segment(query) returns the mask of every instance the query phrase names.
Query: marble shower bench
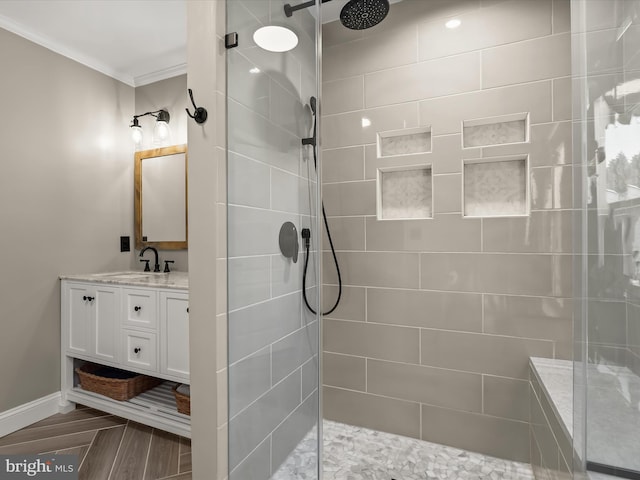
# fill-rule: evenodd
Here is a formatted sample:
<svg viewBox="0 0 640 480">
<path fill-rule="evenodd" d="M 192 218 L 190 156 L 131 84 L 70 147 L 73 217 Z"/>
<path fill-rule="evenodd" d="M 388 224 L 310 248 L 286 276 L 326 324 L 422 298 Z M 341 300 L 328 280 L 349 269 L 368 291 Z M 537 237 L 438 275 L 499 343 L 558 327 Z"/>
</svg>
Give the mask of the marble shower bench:
<svg viewBox="0 0 640 480">
<path fill-rule="evenodd" d="M 587 368 L 588 388 L 587 445 L 589 462 L 640 470 L 640 459 L 637 440 L 640 429 L 640 378 L 626 367 L 614 365 L 588 363 Z M 571 478 L 573 457 L 574 399 L 574 361 L 539 358 L 530 358 L 532 464 L 537 478 Z M 589 472 L 591 480 L 610 478 L 616 478 Z"/>
</svg>

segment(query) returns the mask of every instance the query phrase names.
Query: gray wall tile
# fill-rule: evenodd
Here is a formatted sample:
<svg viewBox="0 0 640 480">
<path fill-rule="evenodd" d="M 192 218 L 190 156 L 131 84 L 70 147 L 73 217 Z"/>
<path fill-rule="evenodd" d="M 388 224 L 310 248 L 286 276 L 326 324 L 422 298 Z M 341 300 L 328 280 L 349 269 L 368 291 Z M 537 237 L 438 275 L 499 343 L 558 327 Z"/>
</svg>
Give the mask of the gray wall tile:
<svg viewBox="0 0 640 480">
<path fill-rule="evenodd" d="M 365 75 L 365 103 L 367 108 L 420 100 L 472 91 L 480 89 L 480 52 L 474 52 L 457 56 L 423 62 L 393 69 L 380 71 Z M 403 79 L 402 85 L 398 84 L 398 79 Z"/>
<path fill-rule="evenodd" d="M 424 153 L 412 154 L 384 157 L 377 157 L 377 144 L 365 145 L 365 179 L 377 179 L 378 168 L 391 167 L 418 166 L 426 166 L 436 159 L 434 155 L 430 153 Z"/>
<path fill-rule="evenodd" d="M 277 383 L 296 369 L 298 369 L 316 354 L 318 349 L 318 322 L 314 322 L 305 326 L 299 330 L 285 337 L 272 345 L 272 384 Z"/>
<path fill-rule="evenodd" d="M 503 418 L 508 418 L 528 422 L 530 413 L 530 388 L 528 380 L 517 380 L 506 378 L 483 375 L 483 397 L 484 413 L 490 415 Z"/>
<path fill-rule="evenodd" d="M 356 217 L 340 217 L 332 216 L 328 221 L 329 226 L 333 243 L 336 250 L 355 250 L 360 251 L 365 250 L 365 217 L 360 216 Z M 323 241 L 322 245 L 324 250 L 330 250 L 330 244 L 327 237 L 326 229 L 323 229 Z"/>
<path fill-rule="evenodd" d="M 367 392 L 402 399 L 460 410 L 480 413 L 482 409 L 482 380 L 480 375 L 428 367 L 367 359 Z M 429 388 L 423 387 L 429 384 Z"/>
<path fill-rule="evenodd" d="M 294 173 L 298 172 L 300 160 L 300 139 L 293 134 L 285 131 L 267 119 L 233 100 L 229 100 L 227 109 L 228 113 L 228 124 L 243 125 L 247 128 L 239 129 L 230 129 L 228 137 L 228 147 L 231 151 L 245 156 Z"/>
<path fill-rule="evenodd" d="M 360 180 L 364 180 L 364 147 L 358 146 L 337 149 L 325 150 L 322 153 L 322 181 L 326 183 L 333 182 Z"/>
<path fill-rule="evenodd" d="M 482 332 L 482 295 L 462 293 L 434 292 L 411 290 L 368 288 L 367 293 L 367 321 L 372 322 L 413 326 L 427 328 L 433 328 L 474 332 Z"/>
<path fill-rule="evenodd" d="M 263 181 L 269 176 L 270 172 L 269 166 L 235 154 L 230 152 L 228 163 L 229 183 L 230 181 L 228 202 L 231 204 L 266 208 L 270 208 L 270 183 Z M 246 188 L 246 185 L 251 185 L 251 188 Z"/>
<path fill-rule="evenodd" d="M 281 226 L 284 222 L 289 221 L 299 225 L 298 215 L 291 213 L 284 213 L 237 206 L 228 206 L 228 257 L 234 257 L 254 255 L 279 254 L 278 234 Z M 256 231 L 262 232 L 256 236 Z"/>
<path fill-rule="evenodd" d="M 534 338 L 558 341 L 570 341 L 572 337 L 572 319 L 573 309 L 572 300 L 567 298 L 506 296 L 502 295 L 484 295 L 484 333 L 529 338 Z"/>
<path fill-rule="evenodd" d="M 507 218 L 488 218 L 483 220 L 483 251 L 487 252 L 542 253 L 571 253 L 573 246 L 573 238 L 570 233 L 572 229 L 573 211 L 541 211 L 531 213 L 529 217 Z"/>
<path fill-rule="evenodd" d="M 529 357 L 534 356 L 550 358 L 553 353 L 553 342 L 480 334 L 422 329 L 421 334 L 421 363 L 424 365 L 515 378 L 528 379 L 528 371 Z"/>
<path fill-rule="evenodd" d="M 524 112 L 530 112 L 530 120 L 532 124 L 548 122 L 552 120 L 552 102 L 551 81 L 543 81 L 534 83 L 505 87 L 462 94 L 454 96 L 430 99 L 419 102 L 420 121 L 424 124 L 432 125 L 432 135 L 439 135 L 459 133 L 461 121 L 467 119 L 475 119 Z"/>
<path fill-rule="evenodd" d="M 266 347 L 252 355 L 229 366 L 229 395 L 232 400 L 229 406 L 229 415 L 232 417 L 245 408 L 251 403 L 271 388 L 271 357 L 270 348 Z"/>
<path fill-rule="evenodd" d="M 457 411 L 422 404 L 422 439 L 472 450 L 489 455 L 527 463 L 530 462 L 529 427 L 527 423 L 478 414 Z"/>
<path fill-rule="evenodd" d="M 287 258 L 280 254 L 271 256 L 271 292 L 273 297 L 277 297 L 297 291 L 301 291 L 301 281 L 303 269 L 304 256 L 304 252 L 299 252 L 298 263 L 293 263 L 292 259 Z"/>
<path fill-rule="evenodd" d="M 233 310 L 266 300 L 270 297 L 270 283 L 271 277 L 269 256 L 257 256 L 253 257 L 231 258 L 228 261 L 228 294 L 229 309 Z"/>
<path fill-rule="evenodd" d="M 302 390 L 301 393 L 303 398 L 307 397 L 319 388 L 319 377 L 318 356 L 316 355 L 304 364 L 301 368 L 301 374 L 302 378 L 301 385 Z"/>
<path fill-rule="evenodd" d="M 323 357 L 324 375 L 323 381 L 325 385 L 339 387 L 352 390 L 366 391 L 366 359 L 362 357 L 325 352 Z"/>
<path fill-rule="evenodd" d="M 477 219 L 464 219 L 459 215 L 438 215 L 432 219 L 381 221 L 373 217 L 366 217 L 366 226 L 367 250 L 376 251 L 481 251 L 480 238 L 481 222 Z M 459 182 L 460 177 L 456 176 Z"/>
<path fill-rule="evenodd" d="M 554 121 L 570 120 L 572 116 L 572 97 L 571 93 L 572 81 L 571 77 L 564 77 L 566 78 L 554 79 L 553 82 L 553 99 L 554 103 L 553 110 L 553 117 Z M 565 0 L 558 0 L 564 2 Z"/>
<path fill-rule="evenodd" d="M 291 453 L 295 451 L 297 446 L 318 422 L 318 399 L 317 395 L 313 395 L 302 403 L 273 431 L 272 436 L 271 461 L 271 474 L 275 473 Z M 312 451 L 304 452 L 309 454 L 318 455 L 317 448 Z M 248 479 L 255 477 L 245 477 Z"/>
<path fill-rule="evenodd" d="M 364 39 L 329 47 L 323 52 L 323 81 L 329 81 L 362 74 L 367 72 L 385 69 L 417 62 L 417 45 L 415 41 L 415 30 L 410 28 L 404 28 L 378 34 L 371 35 Z"/>
<path fill-rule="evenodd" d="M 264 303 L 248 307 L 240 310 L 229 312 L 228 326 L 229 330 L 229 361 L 232 363 L 253 353 L 300 328 L 301 324 L 299 313 L 301 308 L 301 296 L 297 293 L 283 296 Z M 282 312 L 287 312 L 284 316 Z"/>
<path fill-rule="evenodd" d="M 402 288 L 417 288 L 419 281 L 419 254 L 415 253 L 359 252 L 339 252 L 337 256 L 340 266 L 344 285 Z M 337 279 L 333 265 L 333 259 L 330 253 L 325 252 L 323 258 L 323 270 L 325 283 L 337 285 Z"/>
<path fill-rule="evenodd" d="M 365 313 L 366 305 L 365 288 L 343 286 L 340 301 L 336 309 L 331 314 L 324 316 L 327 318 L 334 318 L 348 320 L 365 321 Z M 323 298 L 324 307 L 323 311 L 327 311 L 334 306 L 338 296 L 338 287 L 334 286 L 324 285 Z"/>
<path fill-rule="evenodd" d="M 552 36 L 544 37 L 485 50 L 482 54 L 482 88 L 491 88 L 525 82 L 563 77 L 571 74 L 571 57 L 570 34 L 566 33 Z"/>
<path fill-rule="evenodd" d="M 564 121 L 562 122 L 556 122 L 532 125 L 530 127 L 530 143 L 517 144 L 486 147 L 482 149 L 482 156 L 487 157 L 504 156 L 522 154 L 528 154 L 530 167 L 546 167 L 558 165 L 572 164 L 572 145 L 571 122 Z"/>
<path fill-rule="evenodd" d="M 497 293 L 523 295 L 556 296 L 564 297 L 571 296 L 571 255 L 487 254 L 460 253 L 455 255 L 435 253 L 421 253 L 421 288 L 431 290 L 455 291 L 485 293 Z"/>
<path fill-rule="evenodd" d="M 325 352 L 341 353 L 360 356 L 417 364 L 419 363 L 419 347 L 420 337 L 418 329 L 405 327 L 325 319 L 323 331 Z"/>
<path fill-rule="evenodd" d="M 421 60 L 457 54 L 464 52 L 490 47 L 551 34 L 551 0 L 539 0 L 534 3 L 527 0 L 514 1 L 504 2 L 491 8 L 484 8 L 478 11 L 472 11 L 459 16 L 462 23 L 456 30 L 450 31 L 444 28 L 444 22 L 440 19 L 419 24 L 419 52 Z"/>
<path fill-rule="evenodd" d="M 364 76 L 355 76 L 338 80 L 323 83 L 322 112 L 325 115 L 347 112 L 355 110 L 360 110 L 364 108 Z"/>
<path fill-rule="evenodd" d="M 418 115 L 417 106 L 412 103 L 367 109 L 355 112 L 326 116 L 323 120 L 323 148 L 332 148 L 371 144 L 376 142 L 376 136 L 377 132 L 389 131 L 418 126 Z M 363 118 L 369 122 L 364 123 Z"/>
<path fill-rule="evenodd" d="M 572 193 L 573 180 L 572 175 L 572 167 L 569 166 L 565 167 L 552 167 L 536 168 L 531 171 L 531 208 L 535 210 L 540 209 L 564 209 L 571 208 L 573 204 Z"/>
<path fill-rule="evenodd" d="M 435 213 L 462 213 L 462 174 L 453 174 L 451 175 L 436 175 L 433 180 L 434 186 L 434 209 Z M 455 234 L 449 234 L 455 237 Z"/>
<path fill-rule="evenodd" d="M 571 15 L 570 0 L 553 0 L 553 33 L 556 34 L 556 33 L 569 32 L 571 29 Z"/>
<path fill-rule="evenodd" d="M 410 402 L 341 389 L 330 387 L 324 387 L 323 404 L 324 418 L 331 420 L 416 438 L 420 438 L 420 405 L 414 402 Z"/>
<path fill-rule="evenodd" d="M 372 181 L 364 181 L 362 182 L 354 182 L 327 184 L 323 185 L 323 198 L 325 209 L 327 216 L 364 215 L 376 215 L 376 183 Z"/>
<path fill-rule="evenodd" d="M 267 437 L 262 443 L 235 468 L 230 473 L 229 480 L 260 479 L 268 479 L 271 474 L 270 470 L 271 462 L 271 437 Z"/>
<path fill-rule="evenodd" d="M 229 466 L 233 469 L 281 423 L 300 403 L 300 392 L 301 384 L 300 373 L 298 372 L 288 377 L 234 418 L 230 419 L 229 432 Z"/>
</svg>

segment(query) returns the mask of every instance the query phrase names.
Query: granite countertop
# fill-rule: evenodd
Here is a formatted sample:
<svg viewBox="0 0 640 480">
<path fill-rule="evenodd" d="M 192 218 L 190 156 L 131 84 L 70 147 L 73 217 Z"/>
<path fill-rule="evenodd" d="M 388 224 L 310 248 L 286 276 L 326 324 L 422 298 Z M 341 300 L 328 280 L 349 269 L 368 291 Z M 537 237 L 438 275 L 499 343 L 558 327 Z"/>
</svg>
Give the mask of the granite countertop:
<svg viewBox="0 0 640 480">
<path fill-rule="evenodd" d="M 178 271 L 167 273 L 158 273 L 138 271 L 124 271 L 120 272 L 113 272 L 90 274 L 61 275 L 59 279 L 66 280 L 102 283 L 106 284 L 123 285 L 138 287 L 166 288 L 184 290 L 188 290 L 189 286 L 188 279 L 188 273 Z"/>
</svg>

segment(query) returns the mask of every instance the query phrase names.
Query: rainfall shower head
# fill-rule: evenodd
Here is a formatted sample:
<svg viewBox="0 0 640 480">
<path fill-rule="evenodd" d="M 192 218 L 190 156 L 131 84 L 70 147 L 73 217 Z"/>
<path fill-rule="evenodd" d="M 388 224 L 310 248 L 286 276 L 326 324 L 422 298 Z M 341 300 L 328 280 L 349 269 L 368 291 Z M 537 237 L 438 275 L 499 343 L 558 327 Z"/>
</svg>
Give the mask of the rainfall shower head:
<svg viewBox="0 0 640 480">
<path fill-rule="evenodd" d="M 361 30 L 370 28 L 380 23 L 387 15 L 389 11 L 389 0 L 350 0 L 343 8 L 340 14 L 340 21 L 347 28 L 355 30 Z"/>
</svg>

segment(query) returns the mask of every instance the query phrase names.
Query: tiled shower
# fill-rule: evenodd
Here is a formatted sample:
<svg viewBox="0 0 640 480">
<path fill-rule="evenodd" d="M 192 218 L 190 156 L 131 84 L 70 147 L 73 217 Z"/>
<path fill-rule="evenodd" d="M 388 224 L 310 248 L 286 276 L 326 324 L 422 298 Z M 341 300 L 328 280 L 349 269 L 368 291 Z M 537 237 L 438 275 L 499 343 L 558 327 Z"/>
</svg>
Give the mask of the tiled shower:
<svg viewBox="0 0 640 480">
<path fill-rule="evenodd" d="M 609 415 L 605 409 L 587 414 L 585 404 L 603 404 L 601 391 L 620 393 L 615 405 L 636 420 L 637 374 L 637 292 L 628 286 L 640 285 L 635 245 L 634 194 L 640 185 L 626 185 L 625 172 L 632 179 L 639 160 L 611 164 L 603 148 L 609 130 L 635 122 L 636 43 L 640 10 L 637 0 L 395 0 L 381 24 L 365 30 L 348 30 L 338 20 L 319 24 L 317 6 L 302 7 L 289 16 L 282 0 L 227 0 L 227 30 L 238 30 L 240 40 L 265 24 L 287 25 L 299 34 L 299 46 L 286 53 L 266 53 L 249 41 L 227 51 L 228 168 L 227 177 L 229 376 L 229 479 L 296 478 L 353 479 L 494 478 L 580 478 L 588 462 L 600 459 L 594 449 L 625 451 L 609 441 L 616 433 L 586 443 L 587 431 Z M 275 240 L 285 221 L 297 227 L 299 252 L 287 256 Z M 323 286 L 321 316 L 315 312 L 319 261 Z M 600 116 L 592 113 L 597 102 L 609 104 Z M 331 235 L 323 228 L 323 207 Z M 585 394 L 589 381 L 598 389 Z"/>
<path fill-rule="evenodd" d="M 324 320 L 324 418 L 526 462 L 530 461 L 528 357 L 571 358 L 572 204 L 571 130 L 571 49 L 568 0 L 519 0 L 498 2 L 405 1 L 393 5 L 388 18 L 377 27 L 360 33 L 349 32 L 338 22 L 323 25 L 323 195 L 345 286 L 341 306 Z M 326 251 L 323 269 L 326 303 L 335 299 L 337 282 L 331 256 Z M 447 29 L 445 21 L 454 17 L 462 22 L 457 29 Z"/>
</svg>

